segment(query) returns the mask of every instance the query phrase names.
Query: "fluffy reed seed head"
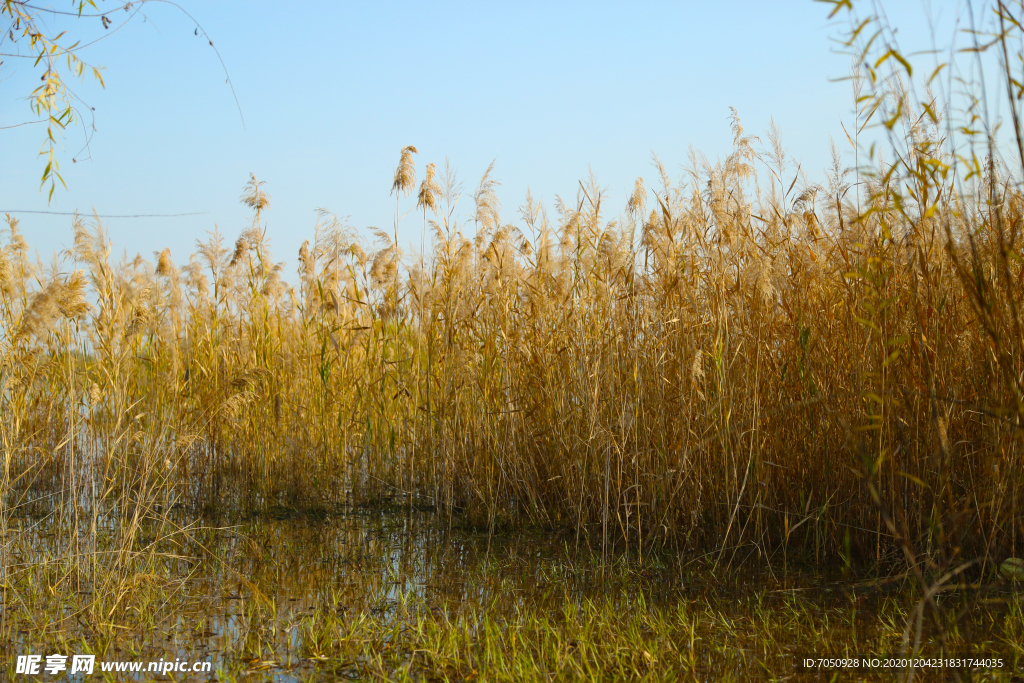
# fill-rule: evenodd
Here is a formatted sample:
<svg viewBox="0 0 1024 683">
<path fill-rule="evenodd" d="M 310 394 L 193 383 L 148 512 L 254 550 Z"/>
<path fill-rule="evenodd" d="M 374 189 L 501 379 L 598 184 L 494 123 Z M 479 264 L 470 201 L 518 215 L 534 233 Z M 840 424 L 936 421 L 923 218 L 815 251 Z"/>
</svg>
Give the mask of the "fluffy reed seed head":
<svg viewBox="0 0 1024 683">
<path fill-rule="evenodd" d="M 201 298 L 207 296 L 209 289 L 209 285 L 208 280 L 203 272 L 203 267 L 194 254 L 190 258 L 189 265 L 184 268 L 187 285 Z"/>
<path fill-rule="evenodd" d="M 315 273 L 316 261 L 315 257 L 311 254 L 309 246 L 309 240 L 305 240 L 301 246 L 298 255 L 300 276 L 306 281 L 311 283 L 315 277 Z"/>
<path fill-rule="evenodd" d="M 250 179 L 244 189 L 241 199 L 242 203 L 249 207 L 258 213 L 269 208 L 271 200 L 270 195 L 263 190 L 264 181 L 258 181 L 254 174 L 250 173 Z"/>
<path fill-rule="evenodd" d="M 495 164 L 493 160 L 483 175 L 474 196 L 475 208 L 475 219 L 478 224 L 485 232 L 500 225 L 500 209 L 501 205 L 494 190 L 500 183 L 491 176 Z"/>
<path fill-rule="evenodd" d="M 407 195 L 414 190 L 416 181 L 415 174 L 415 165 L 412 155 L 418 153 L 415 147 L 410 145 L 402 149 L 399 165 L 395 173 L 392 189 L 392 193 L 398 192 Z"/>
<path fill-rule="evenodd" d="M 356 242 L 354 242 L 348 246 L 348 253 L 354 258 L 360 267 L 364 267 L 368 259 L 367 255 L 360 245 Z"/>
<path fill-rule="evenodd" d="M 86 279 L 83 271 L 76 271 L 63 283 L 58 292 L 58 307 L 62 316 L 70 320 L 82 318 L 89 312 L 90 307 L 85 298 L 86 284 Z"/>
<path fill-rule="evenodd" d="M 235 246 L 229 266 L 233 266 L 241 260 L 249 251 L 255 251 L 261 258 L 265 257 L 266 238 L 263 230 L 259 225 L 254 222 L 252 226 L 242 232 L 236 241 Z"/>
<path fill-rule="evenodd" d="M 386 249 L 379 252 L 375 257 L 372 263 L 370 274 L 371 279 L 376 286 L 383 286 L 394 281 L 396 275 L 398 270 L 398 260 L 392 249 Z"/>
<path fill-rule="evenodd" d="M 76 320 L 84 316 L 91 308 L 85 299 L 85 277 L 81 271 L 76 271 L 63 282 L 58 276 L 51 280 L 43 290 L 35 295 L 24 314 L 15 338 L 23 340 L 33 336 L 46 334 L 60 319 Z"/>
<path fill-rule="evenodd" d="M 281 273 L 284 267 L 284 263 L 274 263 L 268 268 L 263 268 L 264 283 L 261 292 L 264 296 L 271 298 L 276 298 L 284 293 L 286 286 L 281 277 Z"/>
<path fill-rule="evenodd" d="M 75 258 L 82 262 L 89 263 L 93 263 L 96 258 L 92 243 L 93 238 L 80 216 L 76 213 L 73 219 L 73 224 L 74 244 L 73 251 Z"/>
<path fill-rule="evenodd" d="M 12 273 L 13 269 L 11 263 L 6 247 L 0 247 L 0 292 L 7 293 L 11 291 L 13 283 Z"/>
<path fill-rule="evenodd" d="M 646 206 L 646 191 L 642 177 L 638 177 L 635 184 L 634 190 L 627 203 L 626 209 L 628 214 L 635 217 L 644 213 Z"/>
<path fill-rule="evenodd" d="M 384 286 L 395 282 L 398 270 L 401 253 L 397 245 L 392 242 L 389 235 L 385 231 L 375 228 L 370 228 L 384 247 L 374 254 L 370 270 L 370 279 L 376 286 Z"/>
<path fill-rule="evenodd" d="M 242 234 L 236 241 L 234 250 L 229 265 L 234 266 L 250 248 L 248 240 L 245 234 Z"/>
<path fill-rule="evenodd" d="M 166 277 L 172 277 L 177 275 L 177 269 L 173 263 L 169 248 L 165 248 L 159 253 L 155 273 L 156 275 Z"/>
<path fill-rule="evenodd" d="M 436 167 L 434 163 L 429 163 L 426 168 L 426 177 L 420 187 L 417 203 L 417 208 L 421 209 L 425 211 L 428 209 L 436 213 L 437 209 L 437 199 L 440 194 L 440 187 L 435 178 L 436 172 Z"/>
</svg>

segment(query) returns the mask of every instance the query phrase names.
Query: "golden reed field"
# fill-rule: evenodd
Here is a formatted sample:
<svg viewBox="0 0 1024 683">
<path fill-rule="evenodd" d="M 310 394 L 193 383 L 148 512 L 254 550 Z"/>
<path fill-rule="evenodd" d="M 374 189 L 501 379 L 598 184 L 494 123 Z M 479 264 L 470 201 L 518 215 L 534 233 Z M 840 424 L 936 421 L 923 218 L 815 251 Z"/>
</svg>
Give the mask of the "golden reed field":
<svg viewBox="0 0 1024 683">
<path fill-rule="evenodd" d="M 393 189 L 399 197 L 414 193 L 426 236 L 426 250 L 405 255 L 382 230 L 372 245 L 328 214 L 301 250 L 295 285 L 287 284 L 260 227 L 271 198 L 254 178 L 244 190 L 254 223 L 231 243 L 215 231 L 185 260 L 163 250 L 152 259 L 116 260 L 99 220 L 74 220 L 74 248 L 48 264 L 32 263 L 17 221 L 9 217 L 2 264 L 4 494 L 14 512 L 56 495 L 63 514 L 83 525 L 100 510 L 115 509 L 125 522 L 161 509 L 224 512 L 388 499 L 429 506 L 479 525 L 570 527 L 594 546 L 715 551 L 726 559 L 745 546 L 768 558 L 788 547 L 822 563 L 992 563 L 1016 554 L 1021 520 L 1021 418 L 1024 414 L 1021 238 L 1024 202 L 1013 177 L 993 162 L 968 182 L 953 184 L 926 126 L 906 122 L 907 166 L 856 178 L 838 160 L 821 184 L 794 183 L 776 135 L 761 153 L 735 117 L 733 153 L 714 165 L 695 155 L 688 177 L 675 184 L 660 165 L 656 184 L 639 179 L 626 207 L 610 207 L 595 180 L 550 213 L 527 197 L 513 219 L 500 214 L 489 173 L 474 192 L 475 214 L 462 224 L 450 213 L 462 187 L 431 164 L 417 188 L 413 147 L 403 150 Z"/>
<path fill-rule="evenodd" d="M 958 82 L 969 103 L 959 108 L 933 94 L 945 75 L 914 72 L 883 20 L 853 22 L 844 44 L 853 55 L 854 120 L 821 177 L 810 177 L 790 158 L 774 125 L 762 138 L 748 134 L 733 111 L 731 152 L 714 162 L 694 150 L 680 179 L 655 159 L 623 205 L 593 177 L 547 207 L 527 195 L 520 207 L 501 207 L 492 165 L 474 188 L 404 147 L 390 189 L 396 203 L 393 229 L 360 231 L 322 210 L 290 273 L 275 259 L 265 231 L 272 191 L 252 176 L 241 197 L 253 220 L 239 235 L 212 232 L 196 240 L 195 253 L 118 257 L 98 215 L 73 218 L 73 247 L 44 262 L 32 258 L 26 229 L 10 214 L 0 240 L 0 517 L 4 652 L 30 642 L 120 643 L 128 622 L 142 634 L 158 633 L 150 619 L 191 578 L 197 556 L 221 556 L 205 545 L 206 524 L 371 508 L 436 514 L 439 529 L 484 531 L 488 539 L 506 533 L 548 534 L 600 557 L 601 577 L 614 558 L 638 558 L 641 569 L 624 583 L 645 580 L 644 559 L 693 558 L 713 579 L 750 566 L 903 582 L 917 606 L 884 603 L 869 619 L 885 647 L 973 642 L 936 600 L 943 591 L 1015 590 L 1024 554 L 1024 147 L 1019 132 L 1021 8 L 997 3 L 998 34 L 975 37 L 975 53 L 1002 51 L 1004 92 L 985 94 L 983 83 Z M 747 623 L 718 613 L 719 597 L 689 625 L 689 663 L 646 649 L 646 593 L 627 595 L 637 609 L 628 645 L 602 651 L 603 635 L 570 654 L 564 642 L 579 626 L 614 633 L 618 608 L 606 597 L 547 630 L 545 602 L 500 615 L 460 612 L 459 622 L 407 614 L 418 638 L 435 627 L 441 640 L 406 643 L 410 659 L 385 663 L 387 620 L 374 622 L 375 596 L 355 622 L 338 621 L 339 593 L 302 617 L 304 661 L 359 667 L 360 675 L 388 677 L 413 670 L 417 652 L 433 652 L 421 672 L 468 681 L 481 668 L 498 680 L 536 674 L 534 654 L 558 671 L 575 656 L 589 677 L 699 674 L 695 642 Z M 278 634 L 277 604 L 222 560 L 247 617 Z M 766 607 L 758 597 L 753 623 L 773 624 L 750 643 L 808 622 L 808 603 L 794 603 L 792 620 Z M 980 112 L 987 97 L 1005 97 L 1013 130 L 998 134 Z M 533 625 L 515 672 L 494 669 L 516 646 L 515 618 Z M 1020 608 L 1010 600 L 1012 616 L 991 629 L 1019 652 Z M 851 618 L 843 637 L 856 638 L 856 599 L 824 620 Z M 257 553 L 252 576 L 264 571 L 261 549 L 281 540 L 275 531 L 245 552 Z M 420 234 L 419 245 L 398 245 L 399 225 Z M 391 567 L 383 560 L 379 598 L 388 599 Z M 825 622 L 807 640 L 824 644 L 833 632 Z M 681 631 L 661 620 L 665 649 Z M 367 623 L 364 641 L 337 635 Z M 346 547 L 359 549 L 369 536 L 355 530 Z M 495 637 L 478 661 L 481 632 Z M 339 566 L 368 561 L 361 549 Z M 863 143 L 869 133 L 887 141 L 883 147 Z M 288 545 L 275 563 L 300 551 Z"/>
</svg>

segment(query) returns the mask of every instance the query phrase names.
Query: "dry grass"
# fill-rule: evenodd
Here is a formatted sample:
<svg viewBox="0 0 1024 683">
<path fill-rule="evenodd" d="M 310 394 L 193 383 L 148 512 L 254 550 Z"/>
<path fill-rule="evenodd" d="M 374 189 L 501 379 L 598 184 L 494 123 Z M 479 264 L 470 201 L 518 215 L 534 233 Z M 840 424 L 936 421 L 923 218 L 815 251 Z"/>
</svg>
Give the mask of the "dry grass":
<svg viewBox="0 0 1024 683">
<path fill-rule="evenodd" d="M 1015 250 L 1024 204 L 1009 179 L 978 183 L 972 196 L 945 186 L 931 189 L 934 203 L 918 207 L 872 180 L 859 215 L 851 201 L 850 177 L 837 163 L 824 185 L 780 183 L 791 171 L 779 144 L 762 154 L 734 119 L 735 151 L 717 165 L 696 157 L 685 181 L 650 190 L 639 181 L 621 220 L 608 220 L 605 192 L 592 180 L 571 203 L 558 201 L 556 221 L 529 199 L 516 226 L 501 218 L 490 169 L 478 188 L 472 236 L 445 210 L 458 200 L 454 180 L 431 189 L 432 250 L 407 260 L 383 233 L 373 251 L 328 214 L 322 217 L 311 245 L 303 245 L 297 287 L 283 283 L 258 221 L 270 198 L 253 178 L 243 198 L 256 214 L 230 253 L 214 233 L 179 270 L 165 249 L 155 260 L 114 263 L 100 223 L 75 221 L 75 251 L 51 267 L 30 264 L 16 221 L 10 220 L 4 263 L 4 436 L 8 497 L 52 492 L 110 503 L 151 491 L 192 509 L 217 511 L 355 500 L 405 493 L 486 524 L 517 523 L 575 527 L 592 544 L 757 549 L 763 557 L 798 548 L 821 561 L 887 561 L 903 553 L 897 536 L 923 549 L 1000 559 L 1015 552 L 1021 460 L 1018 432 L 1021 270 Z"/>
</svg>

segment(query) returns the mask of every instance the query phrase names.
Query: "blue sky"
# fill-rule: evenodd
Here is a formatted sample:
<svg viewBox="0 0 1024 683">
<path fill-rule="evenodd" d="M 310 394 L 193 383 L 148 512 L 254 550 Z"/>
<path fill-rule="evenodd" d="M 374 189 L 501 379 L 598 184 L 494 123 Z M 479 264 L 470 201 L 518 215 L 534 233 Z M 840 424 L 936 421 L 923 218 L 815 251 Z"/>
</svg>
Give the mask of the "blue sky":
<svg viewBox="0 0 1024 683">
<path fill-rule="evenodd" d="M 730 151 L 729 107 L 736 107 L 747 132 L 764 136 L 773 116 L 788 149 L 812 180 L 821 178 L 829 160 L 829 138 L 848 151 L 840 123 L 853 121 L 850 83 L 829 81 L 847 75 L 849 58 L 833 51 L 841 27 L 827 22 L 828 7 L 815 2 L 569 2 L 292 2 L 179 0 L 213 39 L 228 69 L 244 118 L 244 128 L 217 56 L 194 31 L 196 25 L 171 5 L 148 4 L 141 17 L 83 54 L 88 62 L 105 67 L 106 89 L 88 81 L 74 88 L 95 111 L 96 132 L 78 164 L 69 160 L 84 143 L 80 132 L 66 136 L 63 170 L 69 190 L 58 188 L 49 204 L 39 189 L 41 127 L 31 125 L 0 132 L 0 210 L 93 211 L 103 214 L 204 213 L 190 218 L 106 220 L 116 250 L 148 257 L 166 245 L 179 265 L 216 223 L 229 241 L 250 223 L 248 210 L 237 201 L 250 172 L 266 182 L 274 203 L 266 216 L 274 255 L 293 271 L 300 242 L 312 237 L 317 207 L 336 212 L 369 238 L 368 226 L 391 228 L 395 209 L 390 185 L 402 146 L 416 145 L 418 181 L 428 162 L 451 162 L 466 186 L 461 206 L 468 214 L 472 189 L 493 159 L 505 221 L 513 220 L 528 188 L 550 208 L 557 193 L 569 199 L 591 170 L 609 193 L 610 206 L 618 212 L 637 176 L 655 179 L 650 156 L 655 151 L 674 175 L 680 175 L 691 145 L 714 160 Z M 958 3 L 897 2 L 888 16 L 910 48 L 927 47 L 926 12 L 939 17 L 943 45 Z M 0 127 L 32 119 L 25 96 L 38 81 L 38 73 L 7 59 L 0 75 Z M 70 218 L 21 214 L 23 232 L 44 258 L 71 241 Z M 399 234 L 402 245 L 418 244 L 422 220 L 415 213 L 403 220 Z M 104 33 L 98 19 L 53 23 L 86 36 Z M 52 0 L 49 6 L 63 9 L 67 0 Z"/>
</svg>

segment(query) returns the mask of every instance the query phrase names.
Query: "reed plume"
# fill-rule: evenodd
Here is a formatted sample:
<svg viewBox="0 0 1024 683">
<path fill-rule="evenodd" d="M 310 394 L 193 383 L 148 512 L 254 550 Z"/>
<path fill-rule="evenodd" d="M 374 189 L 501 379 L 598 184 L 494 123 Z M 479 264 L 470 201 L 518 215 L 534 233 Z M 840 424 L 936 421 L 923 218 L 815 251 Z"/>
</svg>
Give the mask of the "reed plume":
<svg viewBox="0 0 1024 683">
<path fill-rule="evenodd" d="M 401 152 L 400 161 L 395 173 L 392 188 L 393 193 L 407 194 L 415 189 L 416 176 L 415 175 L 415 163 L 411 155 L 418 153 L 416 148 L 410 145 L 403 148 Z"/>
<path fill-rule="evenodd" d="M 254 174 L 250 173 L 250 179 L 244 189 L 241 199 L 242 202 L 258 214 L 270 208 L 271 197 L 263 188 L 266 182 L 257 180 Z"/>
<path fill-rule="evenodd" d="M 420 187 L 417 199 L 417 208 L 421 208 L 425 212 L 429 210 L 436 213 L 438 207 L 437 202 L 441 191 L 439 186 L 435 177 L 436 171 L 435 163 L 431 163 L 426 166 L 426 176 Z"/>
</svg>

